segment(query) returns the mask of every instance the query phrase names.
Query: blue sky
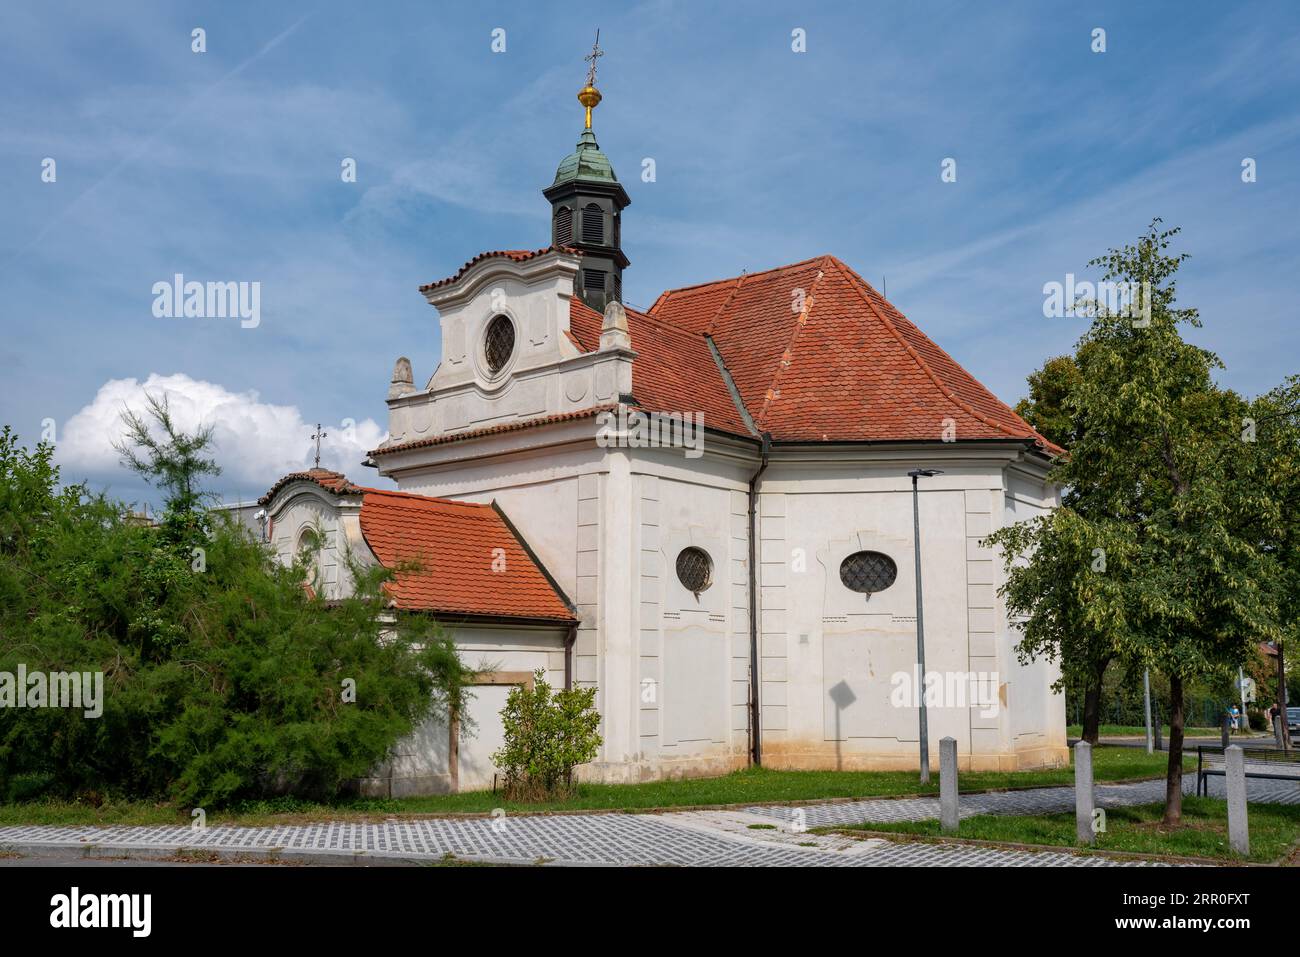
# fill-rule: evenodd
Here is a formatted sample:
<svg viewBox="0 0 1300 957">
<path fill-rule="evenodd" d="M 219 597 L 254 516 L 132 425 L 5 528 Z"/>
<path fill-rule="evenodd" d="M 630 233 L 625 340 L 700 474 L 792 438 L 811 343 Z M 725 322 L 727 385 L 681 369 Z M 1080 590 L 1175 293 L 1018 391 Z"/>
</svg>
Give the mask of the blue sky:
<svg viewBox="0 0 1300 957">
<path fill-rule="evenodd" d="M 370 482 L 357 451 L 384 429 L 386 387 L 394 358 L 408 354 L 422 383 L 440 355 L 435 312 L 416 291 L 482 250 L 546 245 L 549 207 L 540 193 L 582 129 L 578 90 L 596 26 L 603 46 L 595 132 L 632 198 L 623 227 L 628 301 L 647 307 L 661 290 L 833 253 L 880 286 L 903 312 L 1009 403 L 1023 395 L 1025 375 L 1078 339 L 1082 320 L 1043 318 L 1043 287 L 1139 234 L 1154 216 L 1183 227 L 1181 301 L 1200 307 L 1205 325 L 1193 338 L 1224 358 L 1223 383 L 1253 395 L 1295 372 L 1300 343 L 1292 294 L 1300 229 L 1300 6 L 1286 3 L 686 3 L 260 3 L 228 1 L 190 4 L 10 2 L 0 8 L 0 324 L 0 419 L 32 442 L 52 422 L 66 474 L 128 498 L 142 494 L 106 447 L 116 411 L 151 381 L 195 419 L 218 420 L 223 494 L 257 495 L 285 468 L 310 464 L 310 423 L 327 423 L 326 462 Z M 152 285 L 178 273 L 190 279 L 261 282 L 261 323 L 154 318 Z M 357 159 L 358 182 L 341 182 L 342 158 Z M 957 160 L 957 182 L 940 182 L 940 163 Z M 1241 182 L 1244 157 L 1256 159 L 1258 182 Z M 191 52 L 193 28 L 206 29 L 207 52 Z M 1106 29 L 1106 53 L 1091 52 L 1093 28 Z M 806 30 L 807 53 L 791 51 L 793 29 Z M 56 159 L 57 181 L 41 182 L 44 158 Z M 506 30 L 506 52 L 491 51 L 493 29 Z M 656 182 L 639 177 L 644 157 L 655 159 Z"/>
</svg>

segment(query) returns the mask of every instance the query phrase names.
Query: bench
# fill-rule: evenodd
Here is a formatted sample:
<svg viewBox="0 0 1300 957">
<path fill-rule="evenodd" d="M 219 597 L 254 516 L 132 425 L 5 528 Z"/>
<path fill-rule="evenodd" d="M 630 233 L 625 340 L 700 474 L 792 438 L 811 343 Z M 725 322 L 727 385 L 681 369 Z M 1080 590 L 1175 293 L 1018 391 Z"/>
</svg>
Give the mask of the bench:
<svg viewBox="0 0 1300 957">
<path fill-rule="evenodd" d="M 1266 748 L 1242 748 L 1246 768 L 1245 777 L 1300 782 L 1300 751 Z M 1224 748 L 1217 746 L 1198 746 L 1197 785 L 1197 796 L 1208 796 L 1208 776 L 1226 776 L 1226 771 L 1221 763 L 1217 766 L 1210 765 L 1205 758 L 1215 756 L 1224 757 Z"/>
</svg>

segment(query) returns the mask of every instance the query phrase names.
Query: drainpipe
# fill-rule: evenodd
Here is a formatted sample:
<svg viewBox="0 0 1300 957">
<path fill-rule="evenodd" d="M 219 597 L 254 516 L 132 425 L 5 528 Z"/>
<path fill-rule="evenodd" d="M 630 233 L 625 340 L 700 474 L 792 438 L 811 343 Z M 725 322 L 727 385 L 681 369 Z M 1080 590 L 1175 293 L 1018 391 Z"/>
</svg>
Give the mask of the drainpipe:
<svg viewBox="0 0 1300 957">
<path fill-rule="evenodd" d="M 568 633 L 564 641 L 564 683 L 565 690 L 572 690 L 572 650 L 576 640 L 577 628 L 577 623 L 573 623 L 569 628 Z"/>
<path fill-rule="evenodd" d="M 749 558 L 748 566 L 750 647 L 750 763 L 755 766 L 761 766 L 761 748 L 759 690 L 759 659 L 758 586 L 757 507 L 758 484 L 768 465 L 771 446 L 771 433 L 763 432 L 762 438 L 760 466 L 750 480 L 748 498 Z"/>
</svg>

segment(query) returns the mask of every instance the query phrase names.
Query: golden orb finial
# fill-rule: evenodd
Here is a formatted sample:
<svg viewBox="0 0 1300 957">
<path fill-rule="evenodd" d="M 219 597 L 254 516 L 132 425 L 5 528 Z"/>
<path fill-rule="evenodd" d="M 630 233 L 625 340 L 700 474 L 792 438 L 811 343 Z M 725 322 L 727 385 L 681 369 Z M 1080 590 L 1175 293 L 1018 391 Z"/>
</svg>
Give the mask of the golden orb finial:
<svg viewBox="0 0 1300 957">
<path fill-rule="evenodd" d="M 586 108 L 586 129 L 591 130 L 592 110 L 601 102 L 602 96 L 595 86 L 597 63 L 597 59 L 605 54 L 599 47 L 599 30 L 598 28 L 592 52 L 583 58 L 590 63 L 586 84 L 577 96 L 580 103 Z"/>
</svg>

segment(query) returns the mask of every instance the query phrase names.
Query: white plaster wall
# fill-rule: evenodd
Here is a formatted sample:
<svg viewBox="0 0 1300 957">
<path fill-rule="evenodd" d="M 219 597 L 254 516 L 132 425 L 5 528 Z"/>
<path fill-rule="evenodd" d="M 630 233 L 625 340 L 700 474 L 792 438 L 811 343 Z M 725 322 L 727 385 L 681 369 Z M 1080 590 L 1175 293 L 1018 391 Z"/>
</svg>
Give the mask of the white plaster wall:
<svg viewBox="0 0 1300 957">
<path fill-rule="evenodd" d="M 855 766 L 858 755 L 891 756 L 914 762 L 919 733 L 917 707 L 893 708 L 890 698 L 894 673 L 911 674 L 917 657 L 911 491 L 886 488 L 897 480 L 881 479 L 872 490 L 774 493 L 763 514 L 763 667 L 764 752 L 774 759 L 800 760 L 838 767 Z M 920 500 L 926 623 L 926 664 L 929 671 L 966 671 L 969 652 L 963 492 L 960 488 L 928 488 Z M 861 549 L 889 554 L 899 569 L 893 586 L 869 597 L 850 591 L 840 582 L 839 569 L 843 558 Z M 969 751 L 970 729 L 966 709 L 929 708 L 930 740 L 952 735 L 962 751 Z"/>
<path fill-rule="evenodd" d="M 615 400 L 620 393 L 631 391 L 631 354 L 614 351 L 583 354 L 569 338 L 569 312 L 577 261 L 573 256 L 552 254 L 519 264 L 502 258 L 483 260 L 452 286 L 428 292 L 427 299 L 438 308 L 442 359 L 426 386 L 389 400 L 389 445 L 585 408 Z M 497 316 L 507 316 L 515 328 L 515 349 L 507 365 L 493 373 L 486 364 L 483 341 L 488 324 Z"/>
<path fill-rule="evenodd" d="M 349 497 L 342 500 L 306 481 L 283 491 L 268 509 L 271 520 L 270 543 L 278 559 L 285 564 L 291 564 L 307 530 L 317 531 L 320 536 L 318 593 L 324 598 L 339 598 L 351 593 L 353 582 L 347 563 L 348 555 L 363 565 L 373 563 L 374 557 L 364 542 L 359 525 L 359 498 Z"/>
<path fill-rule="evenodd" d="M 913 675 L 916 659 L 915 586 L 911 488 L 905 463 L 872 464 L 868 459 L 851 469 L 831 463 L 776 464 L 765 478 L 760 504 L 761 634 L 761 695 L 764 763 L 770 766 L 851 768 L 916 767 L 920 720 L 914 695 L 905 708 L 890 702 L 896 673 Z M 1052 731 L 1051 666 L 1020 667 L 1011 653 L 1004 611 L 996 594 L 1000 573 L 996 557 L 981 540 L 1003 521 L 1003 464 L 951 449 L 942 463 L 944 474 L 922 479 L 919 500 L 925 616 L 926 671 L 949 679 L 978 673 L 997 694 L 997 707 L 980 706 L 967 694 L 947 696 L 927 707 L 931 762 L 937 766 L 939 739 L 955 738 L 964 768 L 1004 769 L 1059 760 L 1065 740 Z M 894 585 L 869 597 L 848 590 L 839 579 L 840 561 L 859 549 L 889 554 L 899 569 Z M 1041 505 L 1045 490 L 1040 480 L 1036 490 Z"/>
<path fill-rule="evenodd" d="M 447 625 L 447 630 L 464 662 L 481 670 L 533 673 L 540 668 L 553 688 L 564 688 L 564 628 L 516 628 L 492 625 Z M 361 783 L 362 793 L 374 796 L 403 796 L 449 792 L 451 785 L 448 727 L 443 716 L 434 716 L 396 744 L 392 757 Z M 484 685 L 475 688 L 468 712 L 476 727 L 463 730 L 459 745 L 459 791 L 491 789 L 496 768 L 490 756 L 502 744 L 503 734 L 500 716 L 509 688 L 503 685 Z"/>
<path fill-rule="evenodd" d="M 733 749 L 732 650 L 734 561 L 747 557 L 736 552 L 731 523 L 732 489 L 662 468 L 664 475 L 640 473 L 642 545 L 639 551 L 640 621 L 641 735 L 644 760 L 674 763 L 694 754 L 725 755 Z M 683 587 L 675 571 L 677 556 L 689 546 L 704 550 L 712 561 L 711 585 L 697 596 Z M 655 693 L 647 702 L 647 689 Z"/>
<path fill-rule="evenodd" d="M 1060 676 L 1059 662 L 1044 657 L 1022 665 L 1014 651 L 1021 634 L 1007 619 L 1005 609 L 999 599 L 999 638 L 1010 676 L 1008 696 L 1014 706 L 1009 709 L 1011 748 L 1032 763 L 1068 763 L 1064 694 L 1051 691 L 1051 686 Z M 1003 524 L 1011 524 L 1044 514 L 1059 503 L 1059 491 L 1034 476 L 1008 469 L 1004 494 L 1001 498 Z M 999 585 L 1006 579 L 1000 562 L 997 567 Z"/>
</svg>

